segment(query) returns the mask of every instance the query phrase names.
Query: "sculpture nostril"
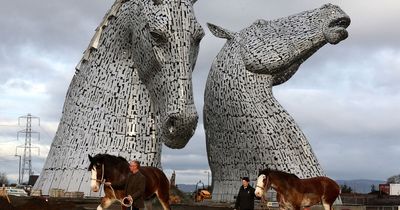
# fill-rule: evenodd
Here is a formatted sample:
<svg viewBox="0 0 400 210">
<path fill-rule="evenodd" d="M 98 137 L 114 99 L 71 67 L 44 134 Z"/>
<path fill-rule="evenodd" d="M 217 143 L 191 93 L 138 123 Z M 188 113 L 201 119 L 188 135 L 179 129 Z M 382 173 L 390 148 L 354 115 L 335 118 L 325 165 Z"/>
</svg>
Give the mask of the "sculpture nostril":
<svg viewBox="0 0 400 210">
<path fill-rule="evenodd" d="M 178 118 L 175 116 L 170 116 L 167 122 L 168 130 L 170 134 L 174 133 L 176 129 L 176 126 Z"/>
<path fill-rule="evenodd" d="M 169 129 L 168 129 L 170 134 L 173 134 L 175 131 L 176 130 L 174 126 L 170 126 Z"/>
</svg>

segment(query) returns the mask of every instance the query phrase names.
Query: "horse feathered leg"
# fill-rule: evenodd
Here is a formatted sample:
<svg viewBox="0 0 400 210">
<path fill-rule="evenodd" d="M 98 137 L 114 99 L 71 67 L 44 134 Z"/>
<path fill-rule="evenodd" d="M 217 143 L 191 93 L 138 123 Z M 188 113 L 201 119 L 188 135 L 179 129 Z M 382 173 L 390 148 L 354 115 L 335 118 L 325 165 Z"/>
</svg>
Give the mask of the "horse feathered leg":
<svg viewBox="0 0 400 210">
<path fill-rule="evenodd" d="M 171 210 L 169 202 L 170 190 L 170 185 L 168 180 L 165 176 L 165 175 L 158 178 L 162 181 L 160 181 L 160 185 L 156 192 L 157 197 L 161 204 L 163 208 L 163 210 Z"/>
<path fill-rule="evenodd" d="M 163 210 L 171 210 L 169 203 L 169 189 L 168 192 L 160 193 L 157 191 L 156 194 L 163 208 Z"/>
<path fill-rule="evenodd" d="M 152 210 L 152 200 L 154 199 L 149 199 L 151 200 L 145 200 L 144 202 L 146 210 Z"/>
<path fill-rule="evenodd" d="M 333 210 L 332 205 L 333 207 L 332 203 L 331 205 L 327 203 L 323 202 L 322 203 L 325 210 Z"/>
<path fill-rule="evenodd" d="M 97 208 L 97 210 L 103 210 L 108 208 L 108 207 L 115 201 L 107 197 L 103 197 L 101 203 Z"/>
</svg>

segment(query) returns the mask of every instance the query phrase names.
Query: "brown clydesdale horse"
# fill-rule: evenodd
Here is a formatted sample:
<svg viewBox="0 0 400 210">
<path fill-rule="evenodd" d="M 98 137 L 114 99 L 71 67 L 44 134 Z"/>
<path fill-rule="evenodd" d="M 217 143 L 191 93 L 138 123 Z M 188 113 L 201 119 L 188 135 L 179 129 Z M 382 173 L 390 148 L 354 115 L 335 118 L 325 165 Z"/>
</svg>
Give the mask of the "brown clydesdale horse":
<svg viewBox="0 0 400 210">
<path fill-rule="evenodd" d="M 332 206 L 334 202 L 340 194 L 340 189 L 337 183 L 331 179 L 326 177 L 317 177 L 306 179 L 299 179 L 296 175 L 274 170 L 266 169 L 260 172 L 257 181 L 256 189 L 255 193 L 257 197 L 264 198 L 264 194 L 271 186 L 277 193 L 277 198 L 281 209 L 290 209 L 299 210 L 304 207 L 310 207 L 321 202 L 325 210 L 333 210 Z"/>
<path fill-rule="evenodd" d="M 104 189 L 105 195 L 102 199 L 101 203 L 97 208 L 97 210 L 101 210 L 109 207 L 115 201 L 119 200 L 121 203 L 121 209 L 125 210 L 127 208 L 122 203 L 127 203 L 125 189 L 127 179 L 130 172 L 128 161 L 122 157 L 118 157 L 106 154 L 98 154 L 93 157 L 89 155 L 90 164 L 88 168 L 92 175 L 91 186 L 92 191 L 98 192 L 101 184 L 104 184 Z M 146 209 L 152 209 L 151 199 L 156 195 L 162 205 L 164 210 L 170 210 L 169 201 L 169 181 L 164 173 L 158 168 L 147 166 L 140 166 L 140 172 L 146 177 L 145 192 L 144 196 Z"/>
</svg>

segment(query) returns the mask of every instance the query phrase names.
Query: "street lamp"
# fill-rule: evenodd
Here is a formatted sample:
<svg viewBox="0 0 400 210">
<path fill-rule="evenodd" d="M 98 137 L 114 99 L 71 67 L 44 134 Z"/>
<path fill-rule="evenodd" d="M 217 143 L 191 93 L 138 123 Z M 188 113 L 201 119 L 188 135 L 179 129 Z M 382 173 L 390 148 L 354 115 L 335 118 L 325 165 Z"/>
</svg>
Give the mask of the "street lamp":
<svg viewBox="0 0 400 210">
<path fill-rule="evenodd" d="M 21 172 L 21 155 L 19 155 L 15 154 L 15 157 L 19 157 L 19 166 L 18 181 L 18 185 L 20 185 L 21 177 L 20 178 Z"/>
<path fill-rule="evenodd" d="M 207 173 L 208 182 L 207 183 L 207 190 L 210 186 L 210 171 L 205 171 L 203 172 Z"/>
</svg>

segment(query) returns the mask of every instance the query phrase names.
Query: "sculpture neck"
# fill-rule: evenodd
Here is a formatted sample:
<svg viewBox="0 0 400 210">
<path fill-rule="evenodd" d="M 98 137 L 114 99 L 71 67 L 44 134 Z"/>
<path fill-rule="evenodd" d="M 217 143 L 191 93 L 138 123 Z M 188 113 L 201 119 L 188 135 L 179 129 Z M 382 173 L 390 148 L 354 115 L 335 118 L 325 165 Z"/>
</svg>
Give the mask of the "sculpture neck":
<svg viewBox="0 0 400 210">
<path fill-rule="evenodd" d="M 274 99 L 274 97 L 272 91 L 273 81 L 273 77 L 272 75 L 260 74 L 256 74 L 249 71 L 245 71 L 245 75 L 244 77 L 246 86 L 245 88 L 247 93 L 251 95 L 251 97 L 257 98 L 257 100 Z"/>
</svg>

